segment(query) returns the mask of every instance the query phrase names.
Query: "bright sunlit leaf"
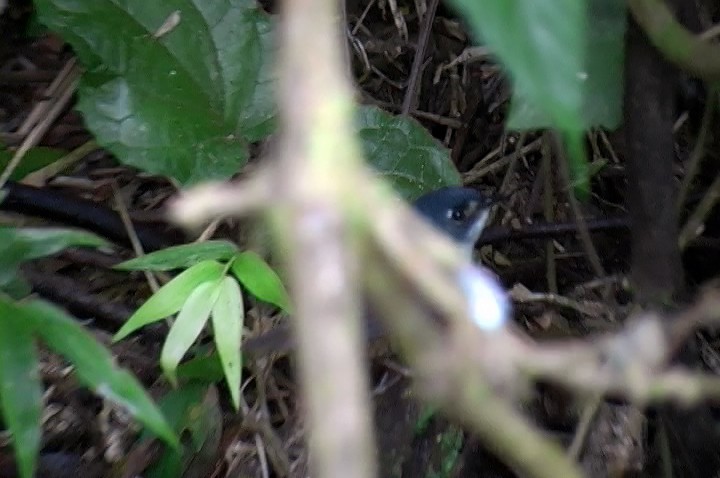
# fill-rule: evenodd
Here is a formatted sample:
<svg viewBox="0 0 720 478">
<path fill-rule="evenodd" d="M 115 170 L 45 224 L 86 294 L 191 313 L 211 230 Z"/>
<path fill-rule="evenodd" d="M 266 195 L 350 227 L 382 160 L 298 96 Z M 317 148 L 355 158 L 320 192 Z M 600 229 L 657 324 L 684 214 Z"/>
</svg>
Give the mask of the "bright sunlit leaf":
<svg viewBox="0 0 720 478">
<path fill-rule="evenodd" d="M 167 337 L 161 352 L 160 362 L 163 371 L 173 385 L 177 386 L 177 378 L 176 374 L 177 366 L 182 358 L 199 335 L 209 318 L 211 311 L 220 291 L 220 281 L 214 280 L 199 284 L 189 295 L 183 305 Z"/>
<path fill-rule="evenodd" d="M 234 406 L 239 410 L 239 394 L 242 368 L 240 348 L 243 317 L 243 305 L 241 292 L 237 281 L 232 277 L 228 276 L 223 279 L 220 286 L 220 291 L 213 307 L 211 315 L 215 342 Z"/>
<path fill-rule="evenodd" d="M 199 263 L 189 268 L 165 285 L 154 294 L 136 311 L 113 337 L 114 342 L 120 340 L 140 328 L 144 326 L 169 316 L 177 312 L 181 309 L 192 292 L 202 283 L 218 280 L 222 276 L 224 269 L 222 265 L 216 261 L 208 260 Z"/>
<path fill-rule="evenodd" d="M 259 299 L 277 306 L 287 312 L 291 312 L 291 307 L 289 297 L 282 282 L 277 274 L 260 256 L 250 250 L 237 255 L 233 260 L 231 267 L 231 271 L 235 276 L 249 292 Z"/>
</svg>

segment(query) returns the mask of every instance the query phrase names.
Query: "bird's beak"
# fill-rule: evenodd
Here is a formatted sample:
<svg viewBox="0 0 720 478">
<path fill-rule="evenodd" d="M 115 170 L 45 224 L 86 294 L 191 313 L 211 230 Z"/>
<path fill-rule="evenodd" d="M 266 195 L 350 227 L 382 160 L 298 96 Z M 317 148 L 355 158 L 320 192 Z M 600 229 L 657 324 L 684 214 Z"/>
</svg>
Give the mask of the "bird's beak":
<svg viewBox="0 0 720 478">
<path fill-rule="evenodd" d="M 478 210 L 474 218 L 470 228 L 468 232 L 467 242 L 473 246 L 476 244 L 482 233 L 488 220 L 490 209 L 489 207 L 481 206 Z"/>
<path fill-rule="evenodd" d="M 479 202 L 474 202 L 469 206 L 470 210 L 466 212 L 470 222 L 464 242 L 463 243 L 468 250 L 469 255 L 471 255 L 475 245 L 479 239 L 484 229 L 489 217 L 490 207 L 488 204 L 482 204 Z"/>
</svg>

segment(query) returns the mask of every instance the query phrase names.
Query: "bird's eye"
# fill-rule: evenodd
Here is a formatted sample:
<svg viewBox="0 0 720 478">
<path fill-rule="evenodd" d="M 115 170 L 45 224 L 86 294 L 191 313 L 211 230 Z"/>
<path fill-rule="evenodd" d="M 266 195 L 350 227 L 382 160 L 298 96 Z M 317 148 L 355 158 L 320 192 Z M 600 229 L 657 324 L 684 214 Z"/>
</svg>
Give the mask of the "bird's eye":
<svg viewBox="0 0 720 478">
<path fill-rule="evenodd" d="M 464 209 L 456 208 L 458 209 L 453 209 L 449 211 L 449 217 L 451 220 L 459 222 L 459 221 L 463 221 L 466 217 L 466 212 Z"/>
</svg>

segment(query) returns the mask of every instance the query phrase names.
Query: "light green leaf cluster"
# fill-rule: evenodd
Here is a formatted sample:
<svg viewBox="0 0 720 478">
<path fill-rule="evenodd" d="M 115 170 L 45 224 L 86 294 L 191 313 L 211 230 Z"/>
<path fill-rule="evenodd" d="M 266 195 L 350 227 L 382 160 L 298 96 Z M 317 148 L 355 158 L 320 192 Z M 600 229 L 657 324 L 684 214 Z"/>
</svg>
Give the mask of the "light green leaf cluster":
<svg viewBox="0 0 720 478">
<path fill-rule="evenodd" d="M 212 323 L 213 337 L 235 408 L 239 407 L 239 392 L 242 365 L 241 356 L 241 337 L 244 314 L 240 283 L 253 295 L 286 311 L 290 310 L 289 297 L 279 277 L 260 256 L 252 252 L 241 252 L 231 243 L 224 241 L 209 241 L 204 243 L 190 244 L 173 247 L 122 263 L 116 267 L 123 270 L 157 270 L 164 271 L 190 266 L 160 289 L 138 309 L 115 335 L 114 340 L 120 340 L 138 329 L 178 313 L 162 349 L 160 361 L 164 372 L 172 384 L 177 385 L 177 371 L 179 363 L 203 331 L 208 321 Z"/>
</svg>

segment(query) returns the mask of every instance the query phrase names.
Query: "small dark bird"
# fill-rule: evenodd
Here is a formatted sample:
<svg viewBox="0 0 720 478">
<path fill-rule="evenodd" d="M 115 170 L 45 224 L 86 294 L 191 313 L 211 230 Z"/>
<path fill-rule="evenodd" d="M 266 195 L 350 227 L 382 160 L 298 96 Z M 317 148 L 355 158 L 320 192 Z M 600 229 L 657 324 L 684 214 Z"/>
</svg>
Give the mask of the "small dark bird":
<svg viewBox="0 0 720 478">
<path fill-rule="evenodd" d="M 490 208 L 494 201 L 477 190 L 461 187 L 445 187 L 420 196 L 413 204 L 415 211 L 436 228 L 458 243 L 471 259 L 474 246 L 478 240 L 486 224 Z M 292 346 L 291 333 L 288 327 L 280 326 L 264 334 L 246 340 L 243 346 L 243 353 L 255 356 L 276 352 L 287 352 Z M 376 338 L 384 333 L 377 320 L 369 319 L 367 330 L 368 339 Z M 477 301 L 475 288 L 471 287 L 469 294 L 473 296 L 473 302 Z M 476 274 L 471 274 L 469 281 L 474 286 Z M 467 278 L 462 277 L 463 287 L 466 288 Z M 480 299 L 485 302 L 486 297 Z"/>
<path fill-rule="evenodd" d="M 487 222 L 490 208 L 494 201 L 474 189 L 459 187 L 446 187 L 420 196 L 413 204 L 415 210 L 430 223 L 461 245 L 467 252 L 471 253 Z"/>
</svg>

